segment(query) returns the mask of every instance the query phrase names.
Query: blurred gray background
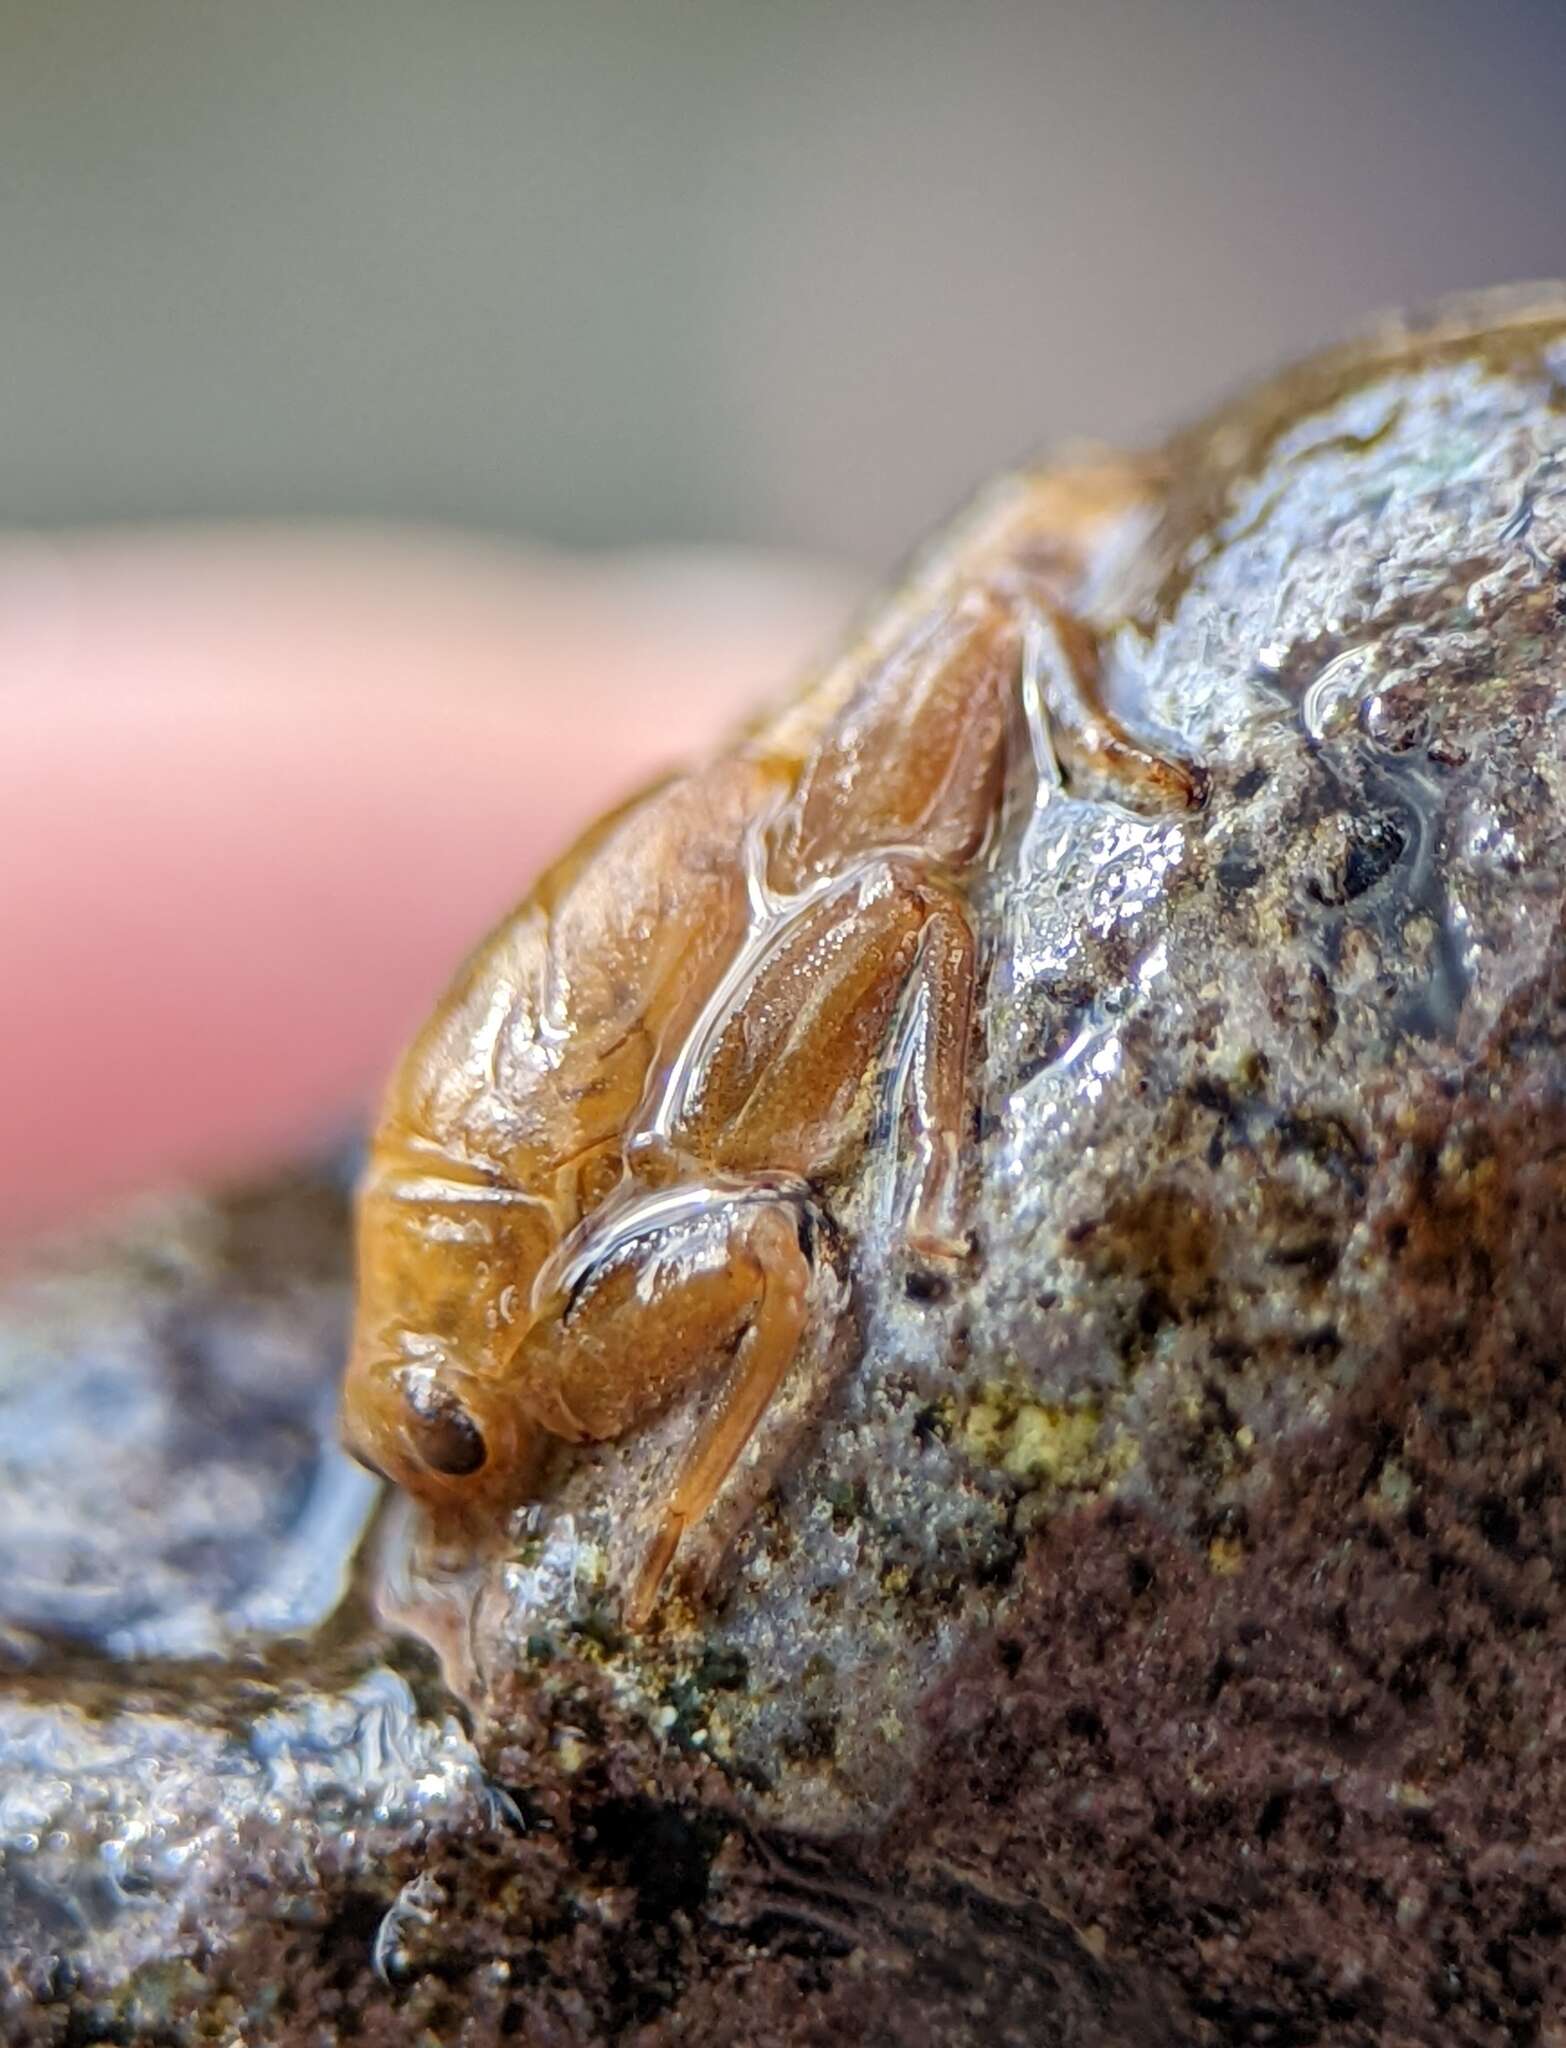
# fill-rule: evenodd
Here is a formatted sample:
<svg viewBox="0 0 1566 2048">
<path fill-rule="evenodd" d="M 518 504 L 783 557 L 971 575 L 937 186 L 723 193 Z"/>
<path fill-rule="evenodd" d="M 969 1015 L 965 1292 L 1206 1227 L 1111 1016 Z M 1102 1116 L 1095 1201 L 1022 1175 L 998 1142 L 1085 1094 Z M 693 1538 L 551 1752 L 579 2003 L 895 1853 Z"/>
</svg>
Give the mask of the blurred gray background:
<svg viewBox="0 0 1566 2048">
<path fill-rule="evenodd" d="M 1136 434 L 1192 411 L 1236 379 L 1393 301 L 1566 268 L 1566 9 L 1555 2 L 1270 5 L 1267 0 L 1095 0 L 1095 5 L 707 0 L 0 0 L 0 524 L 264 516 L 432 521 L 584 544 L 717 540 L 833 550 L 880 567 L 1007 457 L 1063 433 Z"/>
</svg>

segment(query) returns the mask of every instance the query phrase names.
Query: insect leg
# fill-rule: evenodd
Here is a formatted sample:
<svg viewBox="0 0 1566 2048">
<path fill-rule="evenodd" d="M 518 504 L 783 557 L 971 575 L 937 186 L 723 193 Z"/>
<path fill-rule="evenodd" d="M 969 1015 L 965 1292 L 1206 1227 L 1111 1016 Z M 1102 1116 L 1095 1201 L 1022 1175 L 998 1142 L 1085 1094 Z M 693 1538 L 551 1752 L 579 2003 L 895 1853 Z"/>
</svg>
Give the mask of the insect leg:
<svg viewBox="0 0 1566 2048">
<path fill-rule="evenodd" d="M 1083 767 L 1130 788 L 1158 806 L 1199 809 L 1207 796 L 1207 774 L 1198 764 L 1133 737 L 1109 708 L 1104 698 L 1101 661 L 1096 634 L 1071 614 L 1051 606 L 1036 611 L 1030 622 L 1027 653 L 1038 665 L 1038 682 L 1055 741 L 1068 766 Z"/>
<path fill-rule="evenodd" d="M 706 1512 L 760 1420 L 797 1351 L 805 1327 L 811 1267 L 800 1242 L 798 1210 L 791 1204 L 777 1203 L 746 1208 L 733 1250 L 754 1268 L 760 1282 L 753 1315 L 709 1412 L 704 1416 L 653 1539 L 642 1561 L 626 1610 L 628 1625 L 639 1629 L 649 1618 L 682 1537 Z"/>
<path fill-rule="evenodd" d="M 892 1084 L 917 1152 L 916 1178 L 908 1213 L 908 1244 L 918 1256 L 945 1261 L 962 1257 L 967 1247 L 957 1223 L 961 1142 L 969 1121 L 969 1077 L 976 969 L 975 942 L 966 909 L 956 893 L 934 882 L 922 886 L 924 919 L 919 951 L 908 991 L 907 1023 L 897 1050 Z"/>
</svg>

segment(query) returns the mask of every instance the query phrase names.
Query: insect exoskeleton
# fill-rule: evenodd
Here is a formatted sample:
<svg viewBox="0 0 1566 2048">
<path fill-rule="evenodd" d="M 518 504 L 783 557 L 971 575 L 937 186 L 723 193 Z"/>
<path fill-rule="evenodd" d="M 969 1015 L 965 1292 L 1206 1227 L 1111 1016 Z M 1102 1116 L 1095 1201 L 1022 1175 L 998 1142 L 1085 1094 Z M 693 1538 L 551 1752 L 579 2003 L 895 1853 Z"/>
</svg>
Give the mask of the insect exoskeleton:
<svg viewBox="0 0 1566 2048">
<path fill-rule="evenodd" d="M 345 1395 L 345 1434 L 359 1455 L 438 1510 L 511 1502 L 532 1488 L 547 1443 L 602 1441 L 631 1433 L 696 1383 L 710 1383 L 625 1606 L 633 1623 L 647 1620 L 681 1538 L 708 1510 L 798 1351 L 807 1326 L 822 1207 L 870 1142 L 875 1073 L 896 1060 L 907 1256 L 928 1267 L 961 1263 L 978 967 L 966 888 L 990 847 L 1029 684 L 1058 755 L 1163 803 L 1200 801 L 1198 772 L 1129 736 L 1102 704 L 1094 634 L 1070 609 L 1089 554 L 1149 500 L 1145 471 L 1083 474 L 1044 473 L 997 495 L 946 556 L 932 556 L 884 620 L 792 705 L 711 762 L 628 804 L 586 835 L 472 956 L 392 1079 L 359 1197 L 358 1311 Z"/>
</svg>

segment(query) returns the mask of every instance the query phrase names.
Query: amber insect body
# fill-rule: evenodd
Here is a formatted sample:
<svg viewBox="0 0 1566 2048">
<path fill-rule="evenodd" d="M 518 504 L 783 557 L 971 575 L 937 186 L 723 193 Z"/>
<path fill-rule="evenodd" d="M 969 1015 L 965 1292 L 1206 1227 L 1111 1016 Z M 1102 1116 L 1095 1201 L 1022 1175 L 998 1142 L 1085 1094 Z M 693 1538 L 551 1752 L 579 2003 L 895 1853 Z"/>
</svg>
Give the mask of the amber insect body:
<svg viewBox="0 0 1566 2048">
<path fill-rule="evenodd" d="M 509 1503 L 530 1489 L 544 1445 L 619 1438 L 699 1383 L 707 1396 L 626 1606 L 633 1625 L 646 1621 L 682 1535 L 704 1515 L 795 1357 L 806 1329 L 821 1205 L 861 1155 L 889 1066 L 895 1069 L 908 1159 L 905 1238 L 910 1258 L 940 1267 L 964 1256 L 963 1167 L 978 966 L 963 890 L 989 844 L 1019 730 L 1023 669 L 1032 662 L 1062 755 L 1141 782 L 1160 800 L 1195 801 L 1193 772 L 1130 739 L 1099 702 L 1093 643 L 1071 616 L 1070 598 L 1092 548 L 1148 500 L 1145 475 L 1100 466 L 1023 480 L 913 582 L 885 625 L 787 710 L 713 761 L 632 802 L 585 836 L 470 959 L 392 1079 L 359 1197 L 359 1303 L 345 1397 L 346 1438 L 361 1456 L 437 1509 Z"/>
</svg>

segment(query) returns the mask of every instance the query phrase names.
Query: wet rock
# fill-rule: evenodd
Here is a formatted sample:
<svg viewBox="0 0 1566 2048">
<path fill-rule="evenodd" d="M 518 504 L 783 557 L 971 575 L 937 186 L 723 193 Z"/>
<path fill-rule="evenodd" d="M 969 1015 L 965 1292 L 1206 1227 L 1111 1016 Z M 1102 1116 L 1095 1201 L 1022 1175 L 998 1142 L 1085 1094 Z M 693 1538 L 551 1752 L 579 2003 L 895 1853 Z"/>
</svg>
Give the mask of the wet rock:
<svg viewBox="0 0 1566 2048">
<path fill-rule="evenodd" d="M 0 1291 L 9 1484 L 0 1496 L 0 1548 L 14 1561 L 0 1699 L 0 2036 L 9 2044 L 385 2041 L 588 2043 L 622 2038 L 885 2039 L 885 2010 L 900 2012 L 898 2039 L 946 2041 L 982 2013 L 1009 2039 L 1110 2041 L 1166 2026 L 1157 1988 L 1106 1969 L 1057 1916 L 949 1879 L 895 1894 L 842 1853 L 759 1831 L 723 1773 L 683 1743 L 612 1707 L 568 1727 L 525 1679 L 499 1681 L 482 1743 L 423 1648 L 374 1621 L 368 1573 L 356 1562 L 368 1492 L 320 1430 L 335 1395 L 347 1294 L 346 1216 L 340 1177 L 323 1173 L 228 1198 L 161 1205 Z M 704 1681 L 733 1687 L 743 1675 L 714 1657 Z M 251 1446 L 255 1487 L 239 1486 Z"/>
<path fill-rule="evenodd" d="M 344 1184 L 323 1173 L 218 1203 L 197 1199 L 151 1206 L 113 1240 L 66 1251 L 4 1288 L 0 1324 L 0 1963 L 10 1993 L 9 2038 L 157 2039 L 163 2011 L 212 1993 L 191 1957 L 239 1936 L 263 1912 L 280 1926 L 318 1926 L 330 1888 L 347 1889 L 446 1829 L 492 1825 L 507 1814 L 451 1704 L 428 1679 L 429 1659 L 379 1638 L 366 1623 L 351 1567 L 376 1489 L 332 1444 L 327 1428 L 346 1308 Z"/>
<path fill-rule="evenodd" d="M 213 1655 L 239 1636 L 304 1633 L 330 1616 L 345 1593 L 345 1567 L 374 1502 L 375 1484 L 331 1443 L 331 1360 L 344 1343 L 344 1173 L 292 1182 L 217 1206 L 200 1198 L 154 1204 L 133 1219 L 111 1245 L 65 1249 L 7 1287 L 0 1346 L 0 1624 L 9 1662 L 26 1665 L 47 1647 L 116 1657 Z"/>
<path fill-rule="evenodd" d="M 882 1147 L 839 1209 L 854 1309 L 803 1361 L 676 1599 L 641 1638 L 618 1626 L 618 1590 L 682 1422 L 568 1461 L 493 1557 L 441 1556 L 401 1509 L 383 1515 L 353 1561 L 368 1496 L 320 1444 L 343 1309 L 341 1204 L 324 1178 L 140 1228 L 135 1246 L 14 1287 L 0 1308 L 0 1396 L 10 1432 L 0 1517 L 0 1941 L 13 2039 L 455 2041 L 1549 2042 L 1566 1983 L 1566 1404 L 1566 811 L 1566 297 L 1459 307 L 1309 365 L 1172 443 L 1162 516 L 1084 595 L 1114 700 L 1204 763 L 1211 793 L 1200 814 L 1131 809 L 1112 785 L 1020 782 L 975 911 L 989 961 L 975 1172 L 978 1255 L 959 1285 L 911 1288 L 890 1243 L 899 1161 Z"/>
</svg>

